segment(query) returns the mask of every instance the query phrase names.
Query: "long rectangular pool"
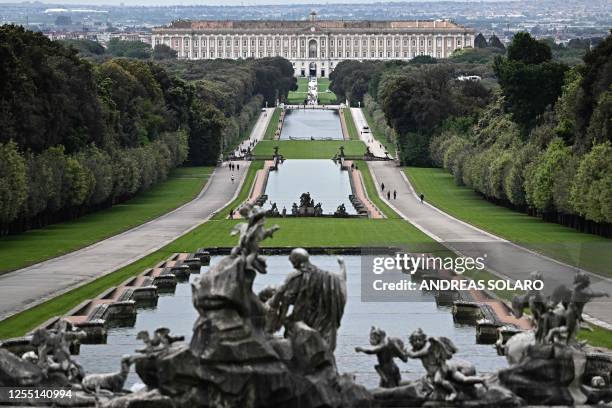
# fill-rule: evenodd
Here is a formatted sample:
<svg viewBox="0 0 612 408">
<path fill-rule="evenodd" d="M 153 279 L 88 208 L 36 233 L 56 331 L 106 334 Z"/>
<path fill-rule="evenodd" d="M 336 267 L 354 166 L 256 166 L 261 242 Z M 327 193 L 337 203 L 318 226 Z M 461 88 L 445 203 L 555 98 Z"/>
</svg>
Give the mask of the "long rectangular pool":
<svg viewBox="0 0 612 408">
<path fill-rule="evenodd" d="M 343 140 L 343 135 L 339 115 L 337 110 L 311 109 L 288 109 L 286 115 L 280 137 L 281 140 L 294 139 L 318 140 L 323 139 Z"/>
<path fill-rule="evenodd" d="M 426 293 L 414 293 L 420 300 L 411 302 L 375 303 L 361 301 L 361 256 L 344 256 L 348 271 L 347 286 L 347 302 L 339 333 L 335 354 L 339 371 L 354 374 L 358 382 L 368 387 L 378 386 L 378 376 L 374 368 L 377 357 L 354 352 L 356 346 L 368 347 L 370 326 L 374 325 L 386 330 L 388 336 L 400 337 L 408 347 L 409 334 L 419 326 L 429 336 L 448 336 L 460 350 L 456 356 L 472 362 L 480 373 L 490 373 L 507 366 L 505 358 L 498 356 L 493 346 L 475 344 L 475 327 L 459 325 L 453 322 L 450 309 L 437 307 L 433 295 Z M 141 330 L 151 331 L 160 326 L 169 327 L 174 335 L 184 335 L 189 342 L 197 313 L 192 305 L 190 284 L 184 282 L 177 285 L 175 294 L 161 297 L 156 308 L 139 310 L 134 328 L 109 328 L 107 345 L 81 345 L 81 354 L 77 358 L 88 373 L 118 372 L 120 357 L 142 347 L 142 343 L 136 340 L 136 334 Z M 257 292 L 268 285 L 280 285 L 293 269 L 286 256 L 267 256 L 268 274 L 256 276 L 253 291 Z M 417 379 L 425 373 L 419 360 L 409 360 L 407 364 L 397 360 L 404 380 Z M 311 261 L 320 268 L 334 272 L 339 271 L 335 256 L 312 256 Z M 127 388 L 140 381 L 133 371 L 128 378 Z M 221 261 L 218 255 L 211 260 L 211 266 Z M 190 276 L 192 282 L 200 276 L 195 274 Z M 201 273 L 206 273 L 207 267 L 203 267 Z"/>
<path fill-rule="evenodd" d="M 296 203 L 299 207 L 301 194 L 309 192 L 315 204 L 321 202 L 324 215 L 334 213 L 340 204 L 344 204 L 349 214 L 357 214 L 349 199 L 352 191 L 348 172 L 340 170 L 340 165 L 335 163 L 331 160 L 308 160 L 293 159 L 284 161 L 279 167 L 277 171 L 270 171 L 265 191 L 269 198 L 264 207 L 269 208 L 274 201 L 281 212 L 284 206 L 287 210 L 287 213 L 291 213 L 292 204 Z"/>
</svg>

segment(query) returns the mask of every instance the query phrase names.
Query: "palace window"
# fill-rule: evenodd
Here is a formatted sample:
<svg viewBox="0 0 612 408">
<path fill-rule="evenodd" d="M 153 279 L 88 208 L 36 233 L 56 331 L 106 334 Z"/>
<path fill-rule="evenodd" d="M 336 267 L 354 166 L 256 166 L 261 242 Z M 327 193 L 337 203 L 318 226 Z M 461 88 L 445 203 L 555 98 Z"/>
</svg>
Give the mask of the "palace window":
<svg viewBox="0 0 612 408">
<path fill-rule="evenodd" d="M 428 47 L 431 47 L 432 45 L 432 41 L 430 40 L 428 40 Z"/>
<path fill-rule="evenodd" d="M 229 40 L 226 40 L 226 46 L 229 47 L 231 46 L 231 40 L 227 39 Z"/>
<path fill-rule="evenodd" d="M 424 40 L 421 39 L 420 42 L 420 46 L 423 47 L 424 45 Z"/>
<path fill-rule="evenodd" d="M 175 39 L 174 43 L 175 47 L 178 47 L 179 45 L 179 40 L 177 39 Z"/>
<path fill-rule="evenodd" d="M 457 46 L 461 46 L 461 39 L 457 39 Z"/>
<path fill-rule="evenodd" d="M 416 47 L 416 42 L 413 38 L 412 43 L 413 48 L 415 45 Z"/>
<path fill-rule="evenodd" d="M 235 39 L 234 44 L 235 46 L 239 46 L 239 40 L 237 39 Z"/>
</svg>

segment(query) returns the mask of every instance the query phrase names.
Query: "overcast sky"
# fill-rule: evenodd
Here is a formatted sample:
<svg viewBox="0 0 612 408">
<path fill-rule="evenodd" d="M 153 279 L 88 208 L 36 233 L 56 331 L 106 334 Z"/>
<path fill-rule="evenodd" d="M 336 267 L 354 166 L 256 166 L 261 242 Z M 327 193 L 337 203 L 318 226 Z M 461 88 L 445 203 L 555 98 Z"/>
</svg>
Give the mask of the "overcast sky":
<svg viewBox="0 0 612 408">
<path fill-rule="evenodd" d="M 290 4 L 306 4 L 351 3 L 370 3 L 366 0 L 334 0 L 330 1 L 320 0 L 305 0 L 301 1 L 289 0 L 197 0 L 65 0 L 59 1 L 40 1 L 45 4 L 82 5 L 94 5 L 98 6 L 105 5 L 130 5 L 134 6 L 138 5 L 159 6 L 182 5 L 256 5 L 281 4 L 285 5 Z M 427 2 L 446 1 L 481 1 L 479 0 L 388 0 L 384 2 L 413 1 Z M 19 3 L 15 0 L 0 0 L 0 4 L 5 3 Z"/>
</svg>

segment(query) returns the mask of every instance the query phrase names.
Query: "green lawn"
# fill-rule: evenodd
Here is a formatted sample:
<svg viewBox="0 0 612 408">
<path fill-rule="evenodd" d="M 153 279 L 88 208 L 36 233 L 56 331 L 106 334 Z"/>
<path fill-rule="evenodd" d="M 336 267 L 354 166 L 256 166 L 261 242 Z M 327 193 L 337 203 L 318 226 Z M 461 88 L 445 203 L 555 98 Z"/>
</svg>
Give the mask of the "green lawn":
<svg viewBox="0 0 612 408">
<path fill-rule="evenodd" d="M 338 104 L 337 97 L 333 92 L 329 91 L 330 80 L 327 78 L 318 78 L 317 83 L 319 102 L 321 104 Z"/>
<path fill-rule="evenodd" d="M 289 92 L 287 100 L 288 104 L 303 104 L 308 94 L 308 78 L 302 77 L 297 78 L 298 90 Z M 319 103 L 327 105 L 337 103 L 336 95 L 332 91 L 327 92 L 329 88 L 330 81 L 326 78 L 320 78 L 317 80 L 318 86 Z"/>
<path fill-rule="evenodd" d="M 388 141 L 386 137 L 382 131 L 377 127 L 369 114 L 365 109 L 361 109 L 362 111 L 374 138 L 376 140 L 384 146 L 391 156 L 396 156 L 396 146 L 394 142 Z"/>
<path fill-rule="evenodd" d="M 289 104 L 303 104 L 305 99 L 307 98 L 308 82 L 308 78 L 302 77 L 298 77 L 297 80 L 298 89 L 295 91 L 289 91 L 287 101 Z"/>
<path fill-rule="evenodd" d="M 265 132 L 264 136 L 264 140 L 273 140 L 275 135 L 275 133 L 278 127 L 278 122 L 280 117 L 281 109 L 281 108 L 276 107 L 273 112 Z"/>
<path fill-rule="evenodd" d="M 455 185 L 452 175 L 442 169 L 422 168 L 407 168 L 405 172 L 418 194 L 423 193 L 427 201 L 444 211 L 460 219 L 501 237 L 566 263 L 612 277 L 612 240 L 598 236 L 579 232 L 571 228 L 548 222 L 492 203 L 484 199 L 469 188 Z"/>
<path fill-rule="evenodd" d="M 270 141 L 264 140 L 255 147 L 253 154 L 259 158 L 272 157 L 275 146 L 279 146 L 279 153 L 287 159 L 330 159 L 339 152 L 339 147 L 344 146 L 346 156 L 363 156 L 365 153 L 365 144 L 360 141 L 351 140 L 347 141 L 339 140 L 320 140 L 316 141 L 306 140 L 276 140 Z"/>
<path fill-rule="evenodd" d="M 168 212 L 193 199 L 202 189 L 213 169 L 209 167 L 189 167 L 174 170 L 166 181 L 151 189 L 123 203 L 115 205 L 108 209 L 89 214 L 72 221 L 54 224 L 40 229 L 31 230 L 21 234 L 0 237 L 0 274 L 23 267 L 76 250 L 139 225 Z"/>
<path fill-rule="evenodd" d="M 345 121 L 350 140 L 360 140 L 359 133 L 354 122 L 351 112 L 350 108 L 345 108 L 341 110 Z"/>
</svg>

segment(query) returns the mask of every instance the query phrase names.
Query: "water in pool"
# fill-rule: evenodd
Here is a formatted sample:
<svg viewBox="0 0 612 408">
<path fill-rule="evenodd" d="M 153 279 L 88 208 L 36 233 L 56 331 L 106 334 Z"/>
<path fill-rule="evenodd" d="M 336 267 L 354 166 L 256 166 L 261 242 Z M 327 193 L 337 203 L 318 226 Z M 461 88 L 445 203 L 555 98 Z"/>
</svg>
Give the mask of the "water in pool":
<svg viewBox="0 0 612 408">
<path fill-rule="evenodd" d="M 316 203 L 321 202 L 324 214 L 334 213 L 339 205 L 343 203 L 349 214 L 357 214 L 348 197 L 352 192 L 348 171 L 340 171 L 340 166 L 330 159 L 326 160 L 305 160 L 293 159 L 284 161 L 277 171 L 270 171 L 265 191 L 269 198 L 264 207 L 268 208 L 274 201 L 281 212 L 284 206 L 290 214 L 293 203 L 300 204 L 300 197 L 302 193 L 309 192 Z"/>
<path fill-rule="evenodd" d="M 294 109 L 286 111 L 286 115 L 280 137 L 281 140 L 290 139 L 304 139 L 327 140 L 331 139 L 338 140 L 342 140 L 343 136 L 338 111 L 334 110 L 312 109 Z"/>
<path fill-rule="evenodd" d="M 506 366 L 505 358 L 498 356 L 493 346 L 475 344 L 475 332 L 473 327 L 454 324 L 449 308 L 437 308 L 432 295 L 422 293 L 423 301 L 406 303 L 373 303 L 361 302 L 360 291 L 360 256 L 346 256 L 345 260 L 348 268 L 347 303 L 338 336 L 338 343 L 335 354 L 340 372 L 354 373 L 358 382 L 368 387 L 378 386 L 378 377 L 374 369 L 376 357 L 354 352 L 355 346 L 368 346 L 370 326 L 375 325 L 387 330 L 387 335 L 399 337 L 408 345 L 408 335 L 419 326 L 429 335 L 450 337 L 459 350 L 457 357 L 472 361 L 480 373 L 494 372 Z M 181 334 L 189 341 L 197 314 L 191 303 L 191 288 L 187 282 L 177 284 L 176 294 L 160 297 L 157 307 L 153 309 L 139 310 L 134 328 L 109 328 L 107 345 L 81 345 L 81 355 L 77 357 L 87 372 L 112 372 L 118 370 L 121 355 L 132 353 L 143 345 L 134 338 L 139 330 L 151 330 L 163 326 L 170 328 L 175 336 Z M 268 256 L 268 275 L 258 275 L 253 289 L 257 291 L 270 284 L 280 284 L 291 270 L 291 266 L 286 256 Z M 398 360 L 403 379 L 415 379 L 425 374 L 419 360 L 410 360 L 405 364 Z M 334 256 L 311 256 L 312 262 L 324 269 L 337 272 L 339 267 Z M 140 380 L 133 371 L 128 378 L 127 388 Z M 218 262 L 221 257 L 213 257 L 211 264 Z M 198 280 L 198 275 L 192 275 L 190 281 Z"/>
</svg>

